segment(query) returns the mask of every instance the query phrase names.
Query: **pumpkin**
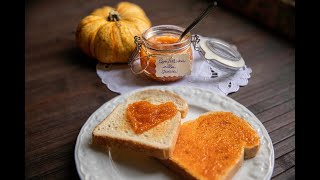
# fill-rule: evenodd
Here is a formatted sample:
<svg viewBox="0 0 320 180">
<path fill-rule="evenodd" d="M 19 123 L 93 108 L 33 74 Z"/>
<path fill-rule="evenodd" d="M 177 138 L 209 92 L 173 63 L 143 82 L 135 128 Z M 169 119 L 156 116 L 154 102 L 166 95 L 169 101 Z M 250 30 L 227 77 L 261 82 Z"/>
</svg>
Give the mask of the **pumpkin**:
<svg viewBox="0 0 320 180">
<path fill-rule="evenodd" d="M 139 36 L 152 25 L 142 8 L 135 4 L 127 2 L 121 2 L 114 8 L 106 6 L 96 9 L 89 15 L 83 18 L 77 26 L 76 35 L 76 42 L 79 47 L 84 53 L 93 58 L 94 58 L 103 63 L 127 63 L 136 46 L 134 42 L 134 36 L 138 35 Z"/>
</svg>

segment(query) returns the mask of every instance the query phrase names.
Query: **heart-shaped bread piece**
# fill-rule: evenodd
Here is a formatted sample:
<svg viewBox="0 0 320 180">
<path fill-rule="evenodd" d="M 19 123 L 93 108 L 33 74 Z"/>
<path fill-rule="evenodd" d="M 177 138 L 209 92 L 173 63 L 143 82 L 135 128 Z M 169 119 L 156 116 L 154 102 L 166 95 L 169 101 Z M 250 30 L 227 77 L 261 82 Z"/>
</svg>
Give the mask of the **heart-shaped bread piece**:
<svg viewBox="0 0 320 180">
<path fill-rule="evenodd" d="M 127 112 L 127 118 L 129 121 L 132 127 L 137 134 L 140 134 L 152 128 L 162 122 L 166 120 L 170 119 L 177 114 L 177 108 L 173 102 L 167 102 L 162 104 L 156 105 L 154 105 L 147 101 L 139 101 L 128 105 Z"/>
<path fill-rule="evenodd" d="M 189 121 L 181 125 L 178 139 L 174 151 L 168 160 L 164 161 L 164 163 L 184 176 L 185 179 L 217 180 L 226 179 L 231 179 L 233 176 L 241 166 L 244 159 L 252 158 L 257 154 L 260 144 L 260 140 L 259 136 L 247 121 L 230 112 L 209 112 L 200 116 L 196 119 L 192 121 Z"/>
<path fill-rule="evenodd" d="M 95 127 L 92 133 L 92 145 L 106 149 L 110 147 L 114 147 L 130 149 L 137 152 L 143 152 L 144 154 L 166 160 L 173 151 L 179 132 L 182 117 L 185 117 L 188 111 L 188 103 L 178 95 L 169 91 L 165 91 L 154 89 L 152 90 L 145 90 L 134 93 L 129 96 L 124 103 L 120 104 L 102 121 Z M 151 107 L 149 115 L 153 116 L 153 122 L 144 121 L 138 118 L 143 118 L 148 115 L 143 115 L 144 110 L 140 111 L 141 109 L 135 111 L 139 116 L 131 116 L 135 119 L 133 121 L 129 120 L 128 109 L 129 106 L 137 108 L 143 108 L 147 107 L 147 109 Z M 135 131 L 135 126 L 132 126 L 132 122 L 139 124 L 141 124 L 136 126 L 139 130 Z M 140 106 L 132 106 L 136 103 L 141 103 L 142 101 L 144 105 Z M 164 117 L 161 121 L 157 120 L 160 117 Z M 168 112 L 172 112 L 170 116 L 167 116 Z M 174 104 L 169 107 L 167 103 Z M 155 108 L 161 106 L 161 110 Z M 155 110 L 156 114 L 151 112 Z M 165 117 L 171 117 L 168 119 Z"/>
</svg>

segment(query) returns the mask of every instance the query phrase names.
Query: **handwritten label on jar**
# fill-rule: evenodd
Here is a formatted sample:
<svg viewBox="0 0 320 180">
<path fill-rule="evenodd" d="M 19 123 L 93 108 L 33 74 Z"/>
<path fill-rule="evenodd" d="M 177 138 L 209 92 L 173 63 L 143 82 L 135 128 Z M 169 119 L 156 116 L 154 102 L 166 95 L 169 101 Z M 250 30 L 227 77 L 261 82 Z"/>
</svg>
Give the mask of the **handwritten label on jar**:
<svg viewBox="0 0 320 180">
<path fill-rule="evenodd" d="M 156 76 L 159 77 L 167 77 L 172 76 L 170 77 L 178 76 L 182 76 L 191 74 L 191 63 L 190 58 L 188 54 L 174 54 L 176 55 L 168 56 L 160 56 L 156 57 Z"/>
</svg>

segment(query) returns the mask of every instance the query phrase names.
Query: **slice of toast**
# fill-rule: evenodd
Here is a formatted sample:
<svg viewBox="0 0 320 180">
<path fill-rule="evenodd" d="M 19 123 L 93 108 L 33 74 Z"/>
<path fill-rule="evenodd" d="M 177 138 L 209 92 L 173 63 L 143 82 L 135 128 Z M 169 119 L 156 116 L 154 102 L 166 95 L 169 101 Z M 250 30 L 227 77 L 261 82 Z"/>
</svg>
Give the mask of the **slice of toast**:
<svg viewBox="0 0 320 180">
<path fill-rule="evenodd" d="M 176 94 L 169 91 L 155 90 L 143 90 L 135 93 L 128 97 L 125 103 L 119 105 L 101 122 L 96 126 L 92 133 L 92 144 L 99 147 L 105 148 L 117 146 L 116 147 L 131 149 L 138 152 L 142 152 L 147 155 L 166 160 L 173 151 L 178 135 L 182 116 L 185 117 L 188 111 L 188 105 L 186 101 Z M 152 104 L 157 105 L 169 102 L 173 102 L 177 108 L 177 112 L 173 118 L 164 121 L 150 129 L 140 134 L 135 133 L 126 115 L 126 112 L 128 105 L 139 101 L 147 101 Z"/>
<path fill-rule="evenodd" d="M 181 125 L 178 139 L 174 151 L 168 160 L 161 161 L 166 165 L 181 175 L 185 179 L 216 180 L 227 179 L 231 179 L 241 166 L 244 159 L 252 158 L 256 155 L 260 146 L 260 140 L 259 136 L 251 126 L 249 123 L 234 114 L 230 112 L 209 112 L 200 116 L 196 119 L 192 121 L 189 121 Z"/>
</svg>

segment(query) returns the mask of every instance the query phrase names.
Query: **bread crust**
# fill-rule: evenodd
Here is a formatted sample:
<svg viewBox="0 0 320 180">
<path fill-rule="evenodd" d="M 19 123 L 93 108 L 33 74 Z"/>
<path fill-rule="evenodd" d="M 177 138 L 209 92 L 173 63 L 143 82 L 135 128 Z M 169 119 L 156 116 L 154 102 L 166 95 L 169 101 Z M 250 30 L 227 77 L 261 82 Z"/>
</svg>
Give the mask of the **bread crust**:
<svg viewBox="0 0 320 180">
<path fill-rule="evenodd" d="M 244 159 L 249 159 L 255 157 L 260 148 L 260 144 L 257 145 L 252 147 L 245 147 L 244 154 Z"/>
<path fill-rule="evenodd" d="M 96 146 L 105 148 L 106 149 L 113 147 L 129 149 L 134 151 L 143 153 L 149 156 L 152 156 L 157 157 L 163 159 L 167 159 L 169 156 L 170 149 L 163 149 L 155 147 L 149 146 L 148 145 L 137 142 L 127 139 L 123 139 L 111 137 L 103 136 L 94 136 L 93 139 L 92 144 Z"/>
</svg>

